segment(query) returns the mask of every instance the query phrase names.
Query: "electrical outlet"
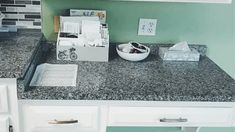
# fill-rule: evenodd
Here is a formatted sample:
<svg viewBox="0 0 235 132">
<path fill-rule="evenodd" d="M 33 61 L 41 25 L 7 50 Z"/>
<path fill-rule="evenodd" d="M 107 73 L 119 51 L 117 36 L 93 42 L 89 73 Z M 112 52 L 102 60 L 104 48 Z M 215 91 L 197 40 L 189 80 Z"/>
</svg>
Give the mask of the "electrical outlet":
<svg viewBox="0 0 235 132">
<path fill-rule="evenodd" d="M 148 19 L 140 18 L 139 22 L 138 35 L 140 35 L 153 36 L 157 33 L 156 32 L 157 19 Z"/>
</svg>

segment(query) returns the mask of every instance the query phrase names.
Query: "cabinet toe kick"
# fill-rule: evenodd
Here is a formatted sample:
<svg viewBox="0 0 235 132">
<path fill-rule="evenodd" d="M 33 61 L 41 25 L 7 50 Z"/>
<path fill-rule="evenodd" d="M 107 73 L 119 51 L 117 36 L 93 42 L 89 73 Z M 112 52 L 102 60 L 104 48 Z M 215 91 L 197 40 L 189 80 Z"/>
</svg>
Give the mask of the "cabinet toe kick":
<svg viewBox="0 0 235 132">
<path fill-rule="evenodd" d="M 200 127 L 181 127 L 181 130 L 184 132 L 199 132 L 200 131 Z"/>
</svg>

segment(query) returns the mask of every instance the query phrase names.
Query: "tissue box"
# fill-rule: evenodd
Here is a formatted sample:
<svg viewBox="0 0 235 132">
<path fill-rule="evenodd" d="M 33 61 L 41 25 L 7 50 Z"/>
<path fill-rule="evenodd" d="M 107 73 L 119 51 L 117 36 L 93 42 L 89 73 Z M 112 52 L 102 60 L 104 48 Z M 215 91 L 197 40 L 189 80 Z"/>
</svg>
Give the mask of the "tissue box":
<svg viewBox="0 0 235 132">
<path fill-rule="evenodd" d="M 200 53 L 197 50 L 193 49 L 190 51 L 177 51 L 169 50 L 168 51 L 169 47 L 159 47 L 159 55 L 163 60 L 176 61 L 199 61 L 200 57 Z"/>
</svg>

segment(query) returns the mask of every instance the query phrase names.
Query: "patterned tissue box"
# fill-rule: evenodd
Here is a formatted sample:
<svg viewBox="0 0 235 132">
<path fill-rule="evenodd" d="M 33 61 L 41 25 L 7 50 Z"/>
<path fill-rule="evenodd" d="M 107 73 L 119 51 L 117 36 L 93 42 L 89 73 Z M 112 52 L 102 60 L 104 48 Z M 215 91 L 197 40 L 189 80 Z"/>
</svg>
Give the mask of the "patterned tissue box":
<svg viewBox="0 0 235 132">
<path fill-rule="evenodd" d="M 169 47 L 159 47 L 159 55 L 163 60 L 172 61 L 199 61 L 200 57 L 200 53 L 195 49 L 191 49 L 191 51 L 179 51 L 173 50 L 169 50 L 168 51 Z"/>
</svg>

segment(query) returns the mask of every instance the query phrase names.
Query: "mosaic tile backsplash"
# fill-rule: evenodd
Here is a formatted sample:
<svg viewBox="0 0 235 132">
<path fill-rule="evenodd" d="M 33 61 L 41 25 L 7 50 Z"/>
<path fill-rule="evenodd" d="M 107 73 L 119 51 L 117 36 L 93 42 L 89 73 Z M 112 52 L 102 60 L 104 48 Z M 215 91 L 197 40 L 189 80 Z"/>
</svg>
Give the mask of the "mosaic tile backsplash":
<svg viewBox="0 0 235 132">
<path fill-rule="evenodd" d="M 41 29 L 41 0 L 0 0 L 0 10 L 5 16 L 5 17 L 2 21 L 2 25 L 5 26 L 11 27 L 26 28 L 37 29 Z"/>
</svg>

